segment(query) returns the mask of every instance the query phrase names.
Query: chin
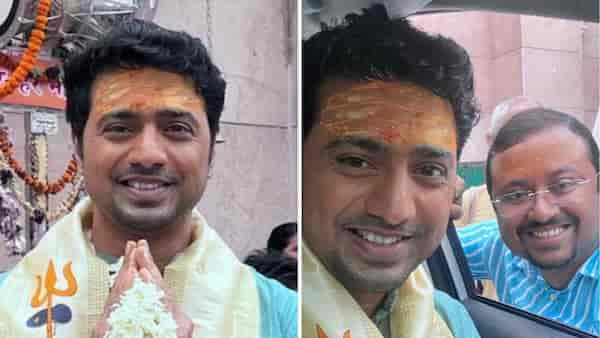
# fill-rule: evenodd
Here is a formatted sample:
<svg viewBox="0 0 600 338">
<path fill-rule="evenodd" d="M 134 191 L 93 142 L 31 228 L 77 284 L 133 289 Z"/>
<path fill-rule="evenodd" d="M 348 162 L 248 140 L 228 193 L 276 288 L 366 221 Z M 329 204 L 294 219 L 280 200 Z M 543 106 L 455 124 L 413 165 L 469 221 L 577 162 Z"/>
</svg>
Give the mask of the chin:
<svg viewBox="0 0 600 338">
<path fill-rule="evenodd" d="M 367 284 L 367 289 L 371 291 L 372 292 L 387 292 L 400 288 L 406 279 L 407 278 L 400 280 L 372 280 L 371 283 Z"/>
<path fill-rule="evenodd" d="M 355 271 L 348 271 L 348 273 L 352 275 L 352 282 L 358 289 L 367 290 L 370 292 L 387 292 L 399 288 L 403 284 L 413 271 L 407 267 L 396 267 L 392 268 L 379 268 L 381 269 L 374 268 L 352 269 Z"/>
<path fill-rule="evenodd" d="M 569 257 L 558 258 L 542 257 L 533 257 L 531 256 L 527 258 L 533 265 L 541 269 L 547 270 L 564 268 L 573 263 L 574 261 L 574 254 Z"/>
<path fill-rule="evenodd" d="M 149 209 L 135 210 L 123 210 L 117 211 L 114 218 L 119 224 L 136 231 L 149 231 L 161 229 L 169 226 L 175 223 L 176 218 L 173 212 L 158 210 L 155 208 L 147 208 Z"/>
</svg>

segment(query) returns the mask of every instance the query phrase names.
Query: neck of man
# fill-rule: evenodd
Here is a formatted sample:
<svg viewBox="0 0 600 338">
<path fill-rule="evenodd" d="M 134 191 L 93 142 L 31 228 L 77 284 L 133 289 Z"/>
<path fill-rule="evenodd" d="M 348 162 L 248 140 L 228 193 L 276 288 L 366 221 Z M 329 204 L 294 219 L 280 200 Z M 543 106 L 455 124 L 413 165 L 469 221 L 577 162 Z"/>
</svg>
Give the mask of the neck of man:
<svg viewBox="0 0 600 338">
<path fill-rule="evenodd" d="M 365 292 L 357 290 L 348 290 L 352 296 L 362 309 L 367 315 L 370 319 L 374 314 L 378 306 L 383 300 L 386 294 L 385 292 Z"/>
<path fill-rule="evenodd" d="M 95 248 L 96 252 L 116 257 L 124 256 L 126 241 L 136 241 L 144 239 L 148 242 L 152 257 L 160 271 L 164 276 L 164 269 L 172 260 L 177 254 L 185 250 L 193 240 L 194 228 L 191 219 L 191 213 L 170 225 L 158 229 L 145 231 L 133 229 L 129 227 L 116 224 L 106 217 L 98 210 L 94 208 L 91 227 L 91 240 Z"/>
</svg>

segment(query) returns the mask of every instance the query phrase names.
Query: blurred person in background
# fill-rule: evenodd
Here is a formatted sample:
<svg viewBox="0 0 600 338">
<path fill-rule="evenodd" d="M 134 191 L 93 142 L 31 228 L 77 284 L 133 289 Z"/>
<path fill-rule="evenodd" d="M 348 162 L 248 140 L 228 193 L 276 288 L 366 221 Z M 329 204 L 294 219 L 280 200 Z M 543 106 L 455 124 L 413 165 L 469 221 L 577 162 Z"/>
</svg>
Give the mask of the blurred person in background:
<svg viewBox="0 0 600 338">
<path fill-rule="evenodd" d="M 297 290 L 297 249 L 298 245 L 297 236 L 297 222 L 288 222 L 280 225 L 274 228 L 269 237 L 266 249 L 258 250 L 253 251 L 243 262 L 252 267 L 257 271 L 267 277 L 277 280 L 287 287 L 293 290 Z"/>
</svg>

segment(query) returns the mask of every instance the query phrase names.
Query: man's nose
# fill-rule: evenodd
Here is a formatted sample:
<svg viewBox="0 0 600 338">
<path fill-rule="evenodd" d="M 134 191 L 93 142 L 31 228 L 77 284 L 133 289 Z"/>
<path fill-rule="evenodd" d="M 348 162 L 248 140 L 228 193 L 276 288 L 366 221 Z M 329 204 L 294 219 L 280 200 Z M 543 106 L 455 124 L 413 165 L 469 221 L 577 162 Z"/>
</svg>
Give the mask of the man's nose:
<svg viewBox="0 0 600 338">
<path fill-rule="evenodd" d="M 559 208 L 551 193 L 539 193 L 534 196 L 531 207 L 529 211 L 529 215 L 535 220 L 540 223 L 544 223 L 548 221 L 558 213 Z"/>
<path fill-rule="evenodd" d="M 372 215 L 382 218 L 389 224 L 402 224 L 415 219 L 416 215 L 416 206 L 415 201 L 416 193 L 414 184 L 405 169 L 400 171 L 383 177 L 379 183 L 372 188 L 366 201 L 367 212 Z"/>
<path fill-rule="evenodd" d="M 160 132 L 155 127 L 145 127 L 135 138 L 129 153 L 128 159 L 130 164 L 136 164 L 145 167 L 152 167 L 161 166 L 166 163 L 167 159 L 164 142 L 165 142 Z"/>
</svg>

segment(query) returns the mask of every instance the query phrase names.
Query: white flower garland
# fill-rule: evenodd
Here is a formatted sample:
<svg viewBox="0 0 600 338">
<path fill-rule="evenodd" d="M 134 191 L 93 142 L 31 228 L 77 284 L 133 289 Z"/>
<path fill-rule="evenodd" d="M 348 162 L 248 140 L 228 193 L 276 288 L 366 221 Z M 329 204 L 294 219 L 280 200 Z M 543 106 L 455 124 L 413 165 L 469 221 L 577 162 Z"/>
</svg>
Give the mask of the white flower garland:
<svg viewBox="0 0 600 338">
<path fill-rule="evenodd" d="M 165 309 L 165 305 L 161 301 L 165 293 L 152 283 L 147 283 L 136 277 L 132 287 L 121 296 L 120 303 L 114 305 L 108 320 L 110 327 L 104 338 L 177 338 L 176 332 L 177 326 L 173 316 Z"/>
</svg>

